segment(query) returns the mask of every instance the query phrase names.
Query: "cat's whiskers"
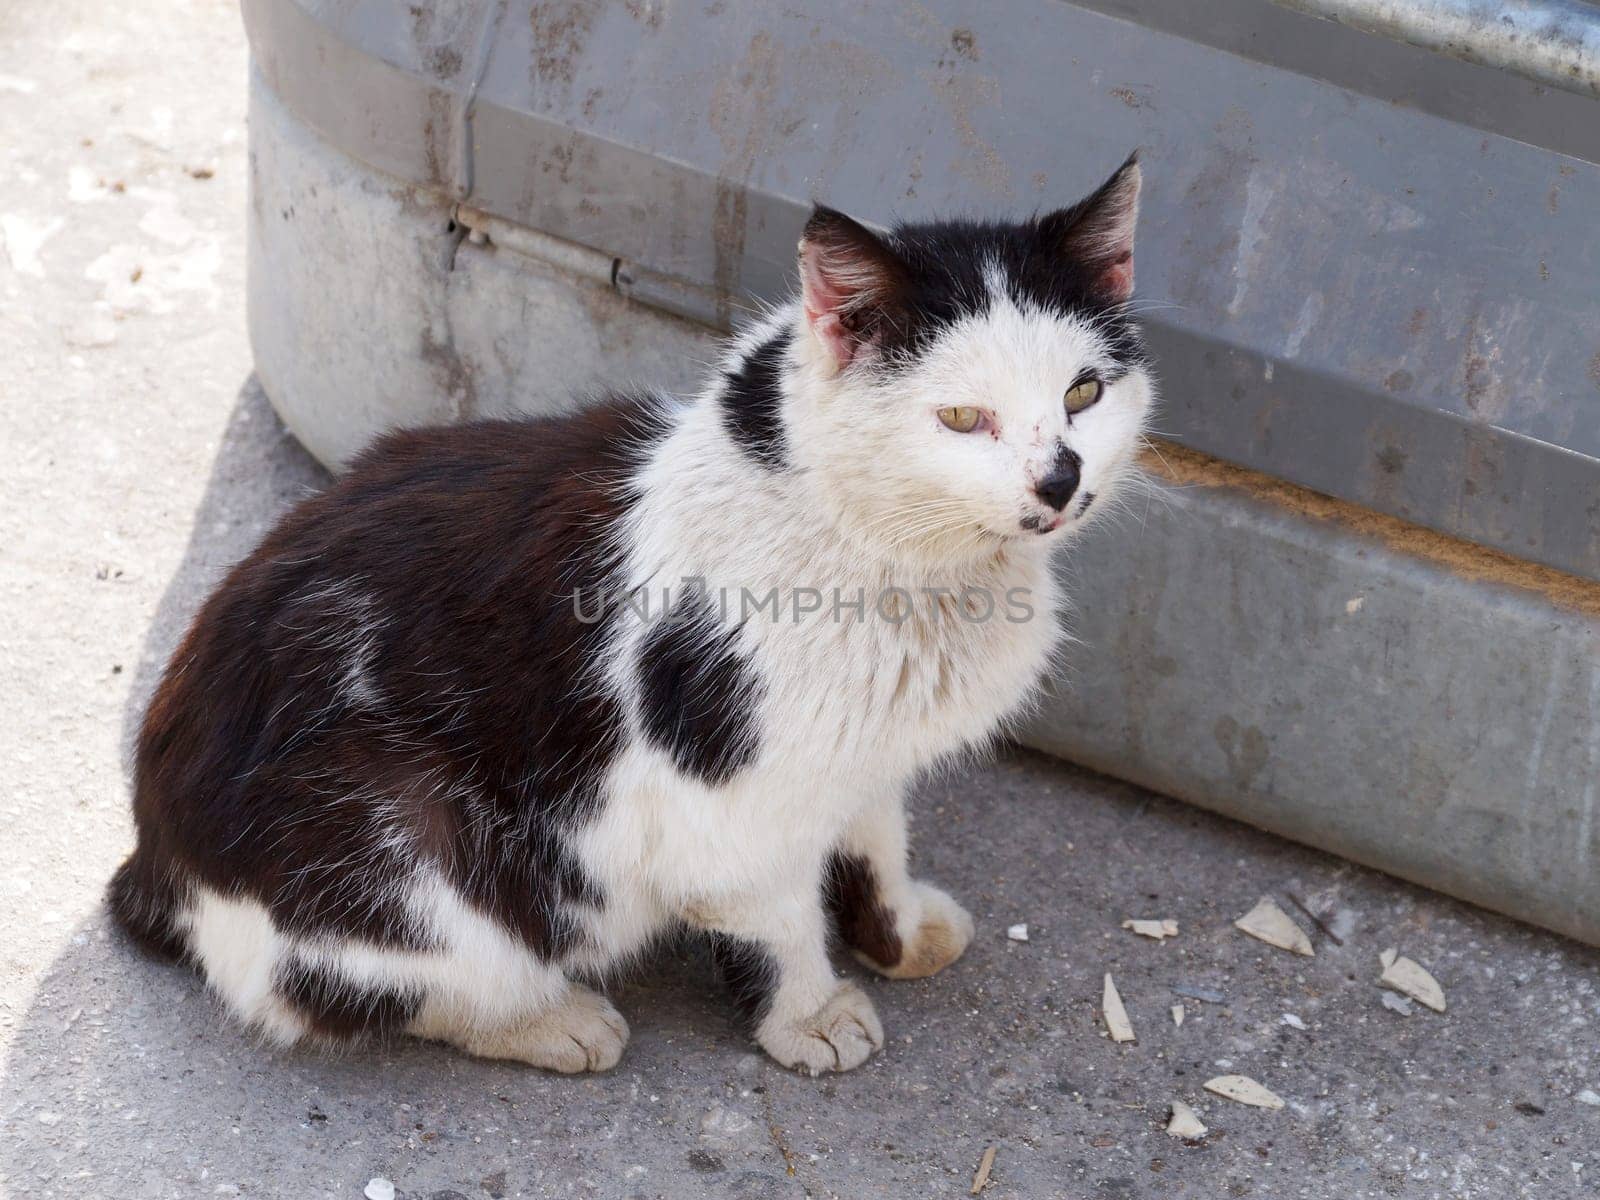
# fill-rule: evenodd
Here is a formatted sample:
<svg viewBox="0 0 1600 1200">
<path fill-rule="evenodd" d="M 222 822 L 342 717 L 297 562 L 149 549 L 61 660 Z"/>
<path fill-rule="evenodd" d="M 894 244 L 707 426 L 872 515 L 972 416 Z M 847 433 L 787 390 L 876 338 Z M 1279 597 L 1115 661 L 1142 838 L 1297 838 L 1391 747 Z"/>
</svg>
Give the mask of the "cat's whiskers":
<svg viewBox="0 0 1600 1200">
<path fill-rule="evenodd" d="M 890 546 L 897 546 L 910 537 L 914 537 L 929 531 L 941 528 L 954 528 L 967 522 L 952 522 L 944 510 L 936 512 L 917 514 L 910 520 L 894 529 L 890 542 Z"/>
<path fill-rule="evenodd" d="M 898 535 L 887 544 L 891 551 L 904 549 L 920 543 L 922 549 L 933 549 L 942 537 L 955 535 L 962 532 L 973 533 L 983 533 L 985 528 L 976 522 L 969 520 L 952 523 L 942 518 L 929 518 L 900 531 Z"/>
<path fill-rule="evenodd" d="M 907 518 L 953 511 L 965 507 L 966 501 L 956 498 L 941 498 L 905 505 L 881 514 L 857 527 L 863 532 L 880 529 L 885 526 L 897 523 Z"/>
</svg>

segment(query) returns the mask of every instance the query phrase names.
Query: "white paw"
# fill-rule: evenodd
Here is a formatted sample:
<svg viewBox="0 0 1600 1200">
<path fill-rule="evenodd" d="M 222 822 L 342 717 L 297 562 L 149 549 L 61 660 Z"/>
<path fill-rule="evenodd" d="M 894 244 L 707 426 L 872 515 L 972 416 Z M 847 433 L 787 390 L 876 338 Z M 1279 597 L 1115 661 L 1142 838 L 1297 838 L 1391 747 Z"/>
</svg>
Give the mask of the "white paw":
<svg viewBox="0 0 1600 1200">
<path fill-rule="evenodd" d="M 816 1075 L 824 1071 L 848 1071 L 860 1065 L 883 1044 L 883 1030 L 875 1009 L 868 997 L 854 984 L 843 983 L 828 1001 L 814 1013 L 796 1020 L 785 1020 L 777 1014 L 769 1015 L 757 1033 L 758 1043 L 780 1064 Z"/>
<path fill-rule="evenodd" d="M 512 1060 L 563 1073 L 609 1070 L 617 1064 L 630 1035 L 626 1020 L 604 996 L 587 988 L 573 984 L 563 1002 L 516 1025 L 489 1033 L 471 1035 L 460 1043 L 467 1052 L 480 1057 Z"/>
<path fill-rule="evenodd" d="M 911 927 L 910 937 L 902 935 L 901 956 L 896 964 L 885 966 L 858 954 L 859 959 L 888 978 L 899 979 L 923 978 L 932 975 L 959 959 L 970 943 L 974 933 L 974 922 L 969 913 L 947 893 L 932 885 L 918 881 L 912 884 L 915 907 L 900 924 L 901 929 Z"/>
</svg>

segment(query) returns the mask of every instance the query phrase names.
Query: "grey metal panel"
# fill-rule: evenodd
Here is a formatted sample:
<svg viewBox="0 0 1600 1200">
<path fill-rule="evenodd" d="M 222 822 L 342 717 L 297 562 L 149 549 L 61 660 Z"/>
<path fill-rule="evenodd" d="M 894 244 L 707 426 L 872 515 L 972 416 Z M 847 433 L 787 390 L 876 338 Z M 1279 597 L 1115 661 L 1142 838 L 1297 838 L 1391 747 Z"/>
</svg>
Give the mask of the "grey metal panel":
<svg viewBox="0 0 1600 1200">
<path fill-rule="evenodd" d="M 1019 0 L 998 10 L 877 0 L 808 13 L 767 0 L 726 6 L 508 2 L 475 10 L 492 28 L 470 124 L 474 206 L 718 295 L 718 318 L 784 289 L 807 200 L 819 196 L 876 220 L 937 211 L 1028 211 L 1081 193 L 1133 145 L 1144 145 L 1151 187 L 1141 234 L 1140 285 L 1170 396 L 1163 431 L 1198 449 L 1574 573 L 1600 578 L 1600 237 L 1600 169 L 1591 163 L 1056 0 Z M 295 0 L 248 0 L 253 45 L 269 80 L 293 109 L 349 152 L 423 183 L 440 180 L 439 151 L 410 153 L 402 144 L 420 109 L 390 101 L 394 80 L 409 64 L 341 58 L 338 79 L 289 67 L 306 53 L 288 34 Z M 1527 90 L 1525 81 L 1370 37 L 1412 57 L 1416 74 L 1469 71 Z M 338 45 L 348 51 L 370 9 L 343 5 Z M 1367 36 L 1260 2 L 1263 11 L 1342 36 Z M 432 76 L 429 88 L 453 94 L 466 117 L 466 85 Z"/>
<path fill-rule="evenodd" d="M 602 389 L 644 386 L 683 390 L 693 387 L 716 348 L 711 330 L 627 301 L 614 286 L 609 261 L 573 252 L 532 257 L 491 245 L 476 246 L 448 228 L 459 206 L 426 190 L 398 184 L 336 149 L 290 114 L 259 73 L 251 71 L 251 206 L 248 224 L 248 319 L 257 372 L 287 426 L 323 462 L 337 469 L 385 429 L 450 422 L 517 411 L 557 412 Z"/>
<path fill-rule="evenodd" d="M 300 119 L 347 154 L 402 180 L 463 199 L 471 189 L 473 165 L 469 115 L 484 61 L 506 7 L 500 0 L 434 0 L 402 9 L 383 0 L 245 0 L 243 11 L 255 67 L 276 94 L 292 104 Z"/>
<path fill-rule="evenodd" d="M 1587 0 L 1273 0 L 1279 4 L 1477 64 L 1499 68 L 1590 98 L 1600 97 L 1600 13 Z"/>
<path fill-rule="evenodd" d="M 1593 98 L 1551 88 L 1507 71 L 1484 69 L 1358 29 L 1258 0 L 1077 0 L 1078 6 L 1125 18 L 1142 26 L 1312 78 L 1383 101 L 1592 162 L 1600 162 L 1600 122 L 1595 119 Z M 1428 0 L 1408 0 L 1406 7 L 1419 13 L 1428 7 Z M 1593 8 L 1595 22 L 1600 25 L 1600 8 Z"/>
</svg>

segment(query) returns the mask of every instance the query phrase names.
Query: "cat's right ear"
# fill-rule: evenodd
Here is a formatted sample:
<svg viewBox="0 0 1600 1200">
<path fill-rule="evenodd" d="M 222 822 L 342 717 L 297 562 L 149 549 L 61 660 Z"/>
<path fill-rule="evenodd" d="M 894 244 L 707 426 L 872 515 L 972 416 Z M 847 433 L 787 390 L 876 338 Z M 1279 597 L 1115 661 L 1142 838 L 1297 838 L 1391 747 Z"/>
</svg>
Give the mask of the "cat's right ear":
<svg viewBox="0 0 1600 1200">
<path fill-rule="evenodd" d="M 1087 270 L 1091 291 L 1108 302 L 1123 304 L 1131 297 L 1134 281 L 1134 241 L 1142 179 L 1137 149 L 1098 190 L 1074 205 L 1041 218 L 1038 229 L 1046 244 Z"/>
<path fill-rule="evenodd" d="M 879 236 L 841 212 L 818 205 L 808 221 L 799 246 L 802 301 L 808 326 L 828 353 L 836 370 L 842 370 L 867 352 L 899 318 L 906 282 L 905 267 Z"/>
</svg>

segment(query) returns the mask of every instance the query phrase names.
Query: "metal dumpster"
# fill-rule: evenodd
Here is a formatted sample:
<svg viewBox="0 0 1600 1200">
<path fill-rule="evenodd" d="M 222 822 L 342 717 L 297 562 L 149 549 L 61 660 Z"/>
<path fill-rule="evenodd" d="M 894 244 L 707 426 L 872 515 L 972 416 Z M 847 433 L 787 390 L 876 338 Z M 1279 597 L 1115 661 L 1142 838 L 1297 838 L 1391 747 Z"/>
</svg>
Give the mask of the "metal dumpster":
<svg viewBox="0 0 1600 1200">
<path fill-rule="evenodd" d="M 335 467 L 385 426 L 565 407 L 611 385 L 692 386 L 715 334 L 789 286 L 796 234 L 814 198 L 879 222 L 932 212 L 1027 212 L 1076 197 L 1138 145 L 1149 183 L 1140 236 L 1140 291 L 1165 390 L 1158 471 L 1173 484 L 1138 524 L 1085 541 L 1063 566 L 1075 593 L 1077 645 L 1026 738 L 1056 753 L 1582 938 L 1600 943 L 1600 582 L 1600 7 L 1568 0 L 1214 0 L 1019 0 L 1004 6 L 878 0 L 849 4 L 460 1 L 405 8 L 346 0 L 245 0 L 252 49 L 250 323 L 260 376 L 288 426 Z"/>
</svg>

